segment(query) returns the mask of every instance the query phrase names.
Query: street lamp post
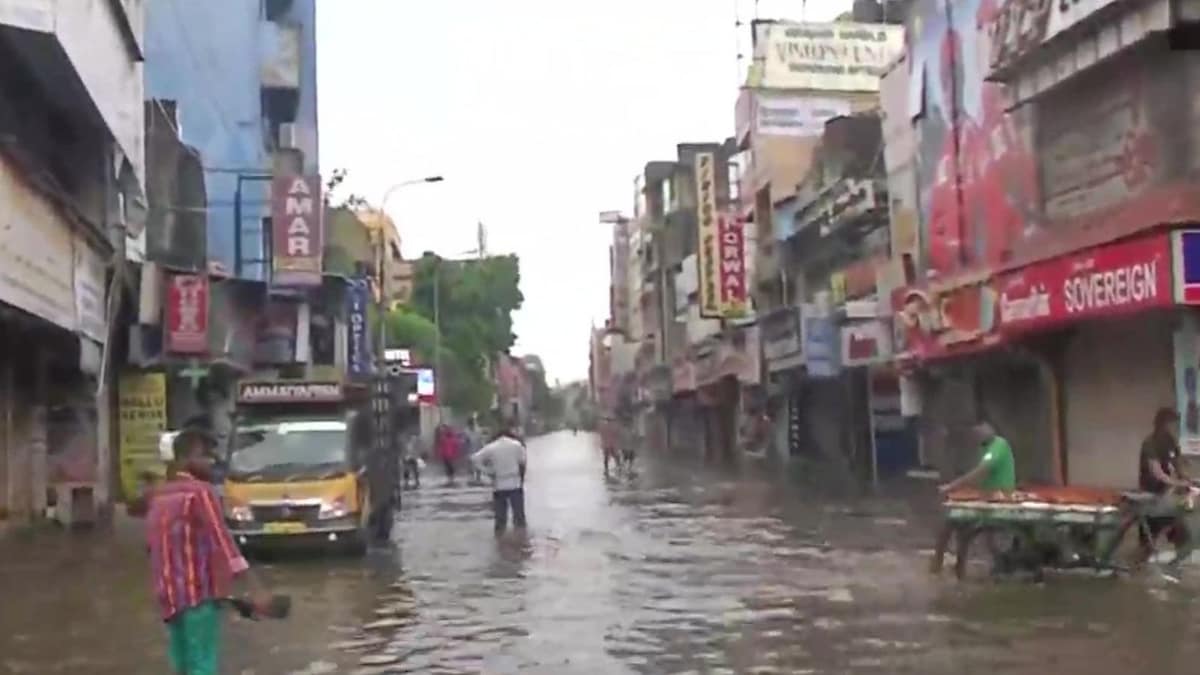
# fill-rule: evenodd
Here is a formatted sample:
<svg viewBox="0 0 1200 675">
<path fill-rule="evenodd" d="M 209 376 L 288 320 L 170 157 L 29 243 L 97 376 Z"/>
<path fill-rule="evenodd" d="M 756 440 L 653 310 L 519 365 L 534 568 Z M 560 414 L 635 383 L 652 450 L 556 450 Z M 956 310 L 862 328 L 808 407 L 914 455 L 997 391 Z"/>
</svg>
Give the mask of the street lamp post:
<svg viewBox="0 0 1200 675">
<path fill-rule="evenodd" d="M 394 184 L 386 190 L 379 204 L 379 216 L 378 238 L 376 245 L 378 286 L 379 290 L 377 305 L 379 317 L 378 356 L 379 366 L 381 370 L 385 367 L 386 351 L 386 309 L 388 299 L 385 292 L 386 284 L 387 251 L 386 238 L 384 230 L 386 218 L 386 207 L 388 199 L 398 190 L 405 187 L 419 184 L 444 182 L 444 178 L 440 175 L 433 175 L 422 178 L 404 181 Z"/>
</svg>

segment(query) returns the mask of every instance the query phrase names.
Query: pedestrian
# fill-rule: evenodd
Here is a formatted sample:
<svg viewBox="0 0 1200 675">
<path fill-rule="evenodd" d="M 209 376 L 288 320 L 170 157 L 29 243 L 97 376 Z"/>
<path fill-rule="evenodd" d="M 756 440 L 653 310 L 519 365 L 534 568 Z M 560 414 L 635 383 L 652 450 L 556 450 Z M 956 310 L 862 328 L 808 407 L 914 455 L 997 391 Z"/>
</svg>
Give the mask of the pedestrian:
<svg viewBox="0 0 1200 675">
<path fill-rule="evenodd" d="M 985 420 L 979 420 L 972 431 L 979 446 L 981 455 L 977 465 L 967 473 L 939 487 L 939 493 L 944 496 L 964 487 L 974 486 L 989 494 L 1006 494 L 1015 491 L 1015 461 L 1010 444 L 1004 437 L 998 434 L 991 423 Z M 958 526 L 948 521 L 943 524 L 936 541 L 934 555 L 931 564 L 931 571 L 936 574 L 941 571 L 946 551 L 952 536 L 957 539 L 956 574 L 960 579 L 964 577 L 970 541 L 983 530 L 977 527 Z"/>
<path fill-rule="evenodd" d="M 459 457 L 459 444 L 457 435 L 449 425 L 441 424 L 438 429 L 436 442 L 439 459 L 443 462 L 448 485 L 454 483 L 456 463 Z"/>
<path fill-rule="evenodd" d="M 420 471 L 419 440 L 414 433 L 406 433 L 402 441 L 403 465 L 403 482 L 405 487 L 411 486 L 416 488 L 420 488 Z"/>
<path fill-rule="evenodd" d="M 506 531 L 508 523 L 508 512 L 511 507 L 514 528 L 524 530 L 527 526 L 523 485 L 526 477 L 527 453 L 525 444 L 516 430 L 515 424 L 506 421 L 498 435 L 471 457 L 471 463 L 490 476 L 493 486 L 494 531 L 497 537 Z"/>
<path fill-rule="evenodd" d="M 235 576 L 247 576 L 253 588 L 252 604 L 265 614 L 271 602 L 235 543 L 223 520 L 221 507 L 211 482 L 217 439 L 209 429 L 199 424 L 183 427 L 174 441 L 174 458 L 168 480 L 154 488 L 149 495 L 146 532 L 149 551 L 152 588 L 169 634 L 168 654 L 173 671 L 182 675 L 216 675 L 219 671 L 220 641 L 220 621 L 218 601 L 229 595 L 229 584 Z"/>
</svg>

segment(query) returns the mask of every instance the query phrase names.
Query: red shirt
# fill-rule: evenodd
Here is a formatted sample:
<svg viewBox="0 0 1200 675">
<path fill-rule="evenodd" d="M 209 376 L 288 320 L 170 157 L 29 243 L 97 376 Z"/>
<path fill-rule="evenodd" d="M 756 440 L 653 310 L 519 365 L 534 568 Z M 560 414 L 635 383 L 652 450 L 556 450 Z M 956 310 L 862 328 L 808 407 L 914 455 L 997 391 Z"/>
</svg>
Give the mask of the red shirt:
<svg viewBox="0 0 1200 675">
<path fill-rule="evenodd" d="M 235 543 L 224 522 L 217 497 L 211 485 L 181 471 L 173 479 L 154 491 L 150 500 L 146 533 L 150 554 L 152 585 L 160 606 L 163 619 L 170 620 L 180 612 L 221 596 L 230 577 L 247 569 L 248 565 Z"/>
</svg>

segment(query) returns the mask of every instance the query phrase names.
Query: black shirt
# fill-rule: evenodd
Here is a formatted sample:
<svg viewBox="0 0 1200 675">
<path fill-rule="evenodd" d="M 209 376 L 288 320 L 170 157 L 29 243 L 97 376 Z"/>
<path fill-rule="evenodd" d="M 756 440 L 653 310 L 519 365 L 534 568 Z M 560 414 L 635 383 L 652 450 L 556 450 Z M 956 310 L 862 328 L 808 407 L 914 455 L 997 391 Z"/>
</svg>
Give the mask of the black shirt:
<svg viewBox="0 0 1200 675">
<path fill-rule="evenodd" d="M 1159 432 L 1154 432 L 1144 440 L 1139 454 L 1138 471 L 1140 489 L 1149 492 L 1159 494 L 1167 491 L 1167 485 L 1154 476 L 1147 466 L 1150 461 L 1157 462 L 1164 472 L 1169 475 L 1175 475 L 1180 451 L 1177 442 L 1169 433 Z"/>
</svg>

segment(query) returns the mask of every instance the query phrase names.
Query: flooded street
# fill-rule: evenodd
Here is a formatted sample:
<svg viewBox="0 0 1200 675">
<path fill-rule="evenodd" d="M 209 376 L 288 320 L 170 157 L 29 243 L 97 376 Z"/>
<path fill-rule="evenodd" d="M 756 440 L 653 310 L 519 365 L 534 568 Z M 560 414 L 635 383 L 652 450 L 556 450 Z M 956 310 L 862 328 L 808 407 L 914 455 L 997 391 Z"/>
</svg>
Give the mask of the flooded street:
<svg viewBox="0 0 1200 675">
<path fill-rule="evenodd" d="M 796 490 L 757 475 L 736 477 L 680 465 L 645 460 L 637 476 L 605 480 L 593 436 L 566 433 L 535 439 L 530 446 L 528 538 L 492 539 L 489 491 L 482 487 L 443 487 L 439 475 L 427 475 L 423 489 L 409 493 L 397 530 L 398 552 L 375 552 L 365 560 L 273 561 L 263 568 L 273 588 L 294 595 L 294 613 L 287 622 L 228 622 L 225 664 L 228 673 L 962 673 L 981 668 L 992 674 L 1123 675 L 1132 672 L 1185 673 L 1200 655 L 1197 571 L 1179 587 L 1152 579 L 1055 578 L 1045 585 L 933 579 L 926 572 L 929 525 L 897 500 L 847 504 L 804 501 Z M 114 533 L 11 539 L 0 551 L 0 673 L 165 673 L 164 635 L 148 597 L 137 523 L 121 522 Z"/>
</svg>

